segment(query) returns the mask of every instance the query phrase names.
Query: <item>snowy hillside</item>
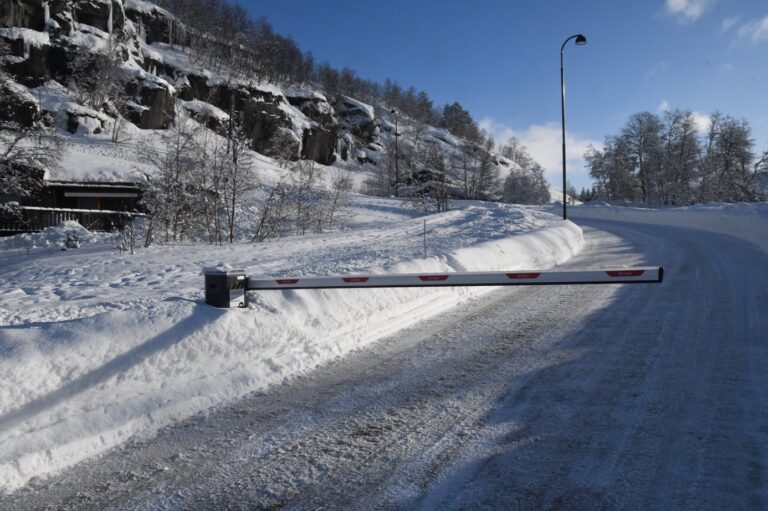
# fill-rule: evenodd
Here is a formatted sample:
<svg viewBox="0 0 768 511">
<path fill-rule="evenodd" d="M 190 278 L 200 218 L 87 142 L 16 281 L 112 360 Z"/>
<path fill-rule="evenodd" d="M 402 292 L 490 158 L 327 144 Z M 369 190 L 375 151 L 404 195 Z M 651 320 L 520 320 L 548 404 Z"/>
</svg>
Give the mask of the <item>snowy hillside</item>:
<svg viewBox="0 0 768 511">
<path fill-rule="evenodd" d="M 254 58 L 244 48 L 232 49 L 227 41 L 210 40 L 193 31 L 170 13 L 145 0 L 70 3 L 60 0 L 51 0 L 44 11 L 24 2 L 7 12 L 0 10 L 0 44 L 7 45 L 9 54 L 0 57 L 0 122 L 11 122 L 8 128 L 42 130 L 58 139 L 63 153 L 44 165 L 49 181 L 142 182 L 157 170 L 147 163 L 147 150 L 161 151 L 168 143 L 163 133 L 190 118 L 212 136 L 224 136 L 234 123 L 248 140 L 248 148 L 259 158 L 284 167 L 286 161 L 311 160 L 347 171 L 360 188 L 365 182 L 369 192 L 386 196 L 400 192 L 420 195 L 442 193 L 454 198 L 501 198 L 504 178 L 517 167 L 484 142 L 462 138 L 396 110 L 385 102 L 372 103 L 338 93 L 320 93 L 317 84 L 306 80 L 299 85 L 256 77 L 236 60 Z M 196 37 L 228 52 L 245 52 L 224 64 L 193 43 Z M 402 190 L 390 188 L 393 181 L 399 180 Z M 430 154 L 439 154 L 439 164 Z"/>
</svg>

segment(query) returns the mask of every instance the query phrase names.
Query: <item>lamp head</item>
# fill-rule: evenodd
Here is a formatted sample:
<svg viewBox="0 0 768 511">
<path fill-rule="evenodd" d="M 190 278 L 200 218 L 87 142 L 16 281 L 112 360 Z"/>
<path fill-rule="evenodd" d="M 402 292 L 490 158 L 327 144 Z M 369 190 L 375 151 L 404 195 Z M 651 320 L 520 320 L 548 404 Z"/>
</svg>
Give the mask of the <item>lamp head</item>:
<svg viewBox="0 0 768 511">
<path fill-rule="evenodd" d="M 585 36 L 583 34 L 579 34 L 576 36 L 575 43 L 575 44 L 581 46 L 581 45 L 585 45 L 587 44 L 587 40 Z"/>
</svg>

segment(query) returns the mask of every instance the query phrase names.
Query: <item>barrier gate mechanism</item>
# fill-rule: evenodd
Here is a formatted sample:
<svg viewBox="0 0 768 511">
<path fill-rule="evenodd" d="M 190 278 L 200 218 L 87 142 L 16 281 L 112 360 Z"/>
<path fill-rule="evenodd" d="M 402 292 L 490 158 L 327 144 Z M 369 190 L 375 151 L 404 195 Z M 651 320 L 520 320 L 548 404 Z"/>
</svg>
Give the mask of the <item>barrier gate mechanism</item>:
<svg viewBox="0 0 768 511">
<path fill-rule="evenodd" d="M 244 271 L 240 270 L 206 272 L 206 303 L 221 308 L 246 306 L 247 290 L 312 289 L 422 287 L 536 285 L 605 284 L 632 283 L 662 283 L 664 271 L 663 267 L 642 267 L 626 269 L 566 271 L 469 272 L 414 274 L 359 275 L 319 277 L 284 278 L 245 277 Z M 243 287 L 230 287 L 234 285 L 239 286 L 242 279 L 246 281 Z M 226 294 L 222 286 L 227 284 Z M 209 282 L 213 284 L 214 288 L 209 287 Z M 233 302 L 233 290 L 236 297 Z"/>
<path fill-rule="evenodd" d="M 206 303 L 221 308 L 244 308 L 247 304 L 246 284 L 247 278 L 244 270 L 204 270 L 205 280 L 205 291 Z"/>
</svg>

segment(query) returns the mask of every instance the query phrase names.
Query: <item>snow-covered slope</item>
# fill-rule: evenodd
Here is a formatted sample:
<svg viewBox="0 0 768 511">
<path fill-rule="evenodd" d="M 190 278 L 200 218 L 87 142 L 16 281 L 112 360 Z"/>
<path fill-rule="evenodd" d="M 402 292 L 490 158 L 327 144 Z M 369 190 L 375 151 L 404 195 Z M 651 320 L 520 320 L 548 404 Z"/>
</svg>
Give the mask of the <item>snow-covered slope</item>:
<svg viewBox="0 0 768 511">
<path fill-rule="evenodd" d="M 94 243 L 67 252 L 43 249 L 28 256 L 8 255 L 0 272 L 0 343 L 0 489 L 6 491 L 135 437 L 150 435 L 162 426 L 306 371 L 377 339 L 489 291 L 485 288 L 460 288 L 295 291 L 254 293 L 247 310 L 218 310 L 203 303 L 201 268 L 224 264 L 245 268 L 249 275 L 315 275 L 366 272 L 430 272 L 546 268 L 564 261 L 581 248 L 582 236 L 580 228 L 540 210 L 470 202 L 442 214 L 427 217 L 428 258 L 423 258 L 423 223 L 394 200 L 358 197 L 352 207 L 355 219 L 347 231 L 288 239 L 268 244 L 238 244 L 231 246 L 161 246 L 139 251 L 134 257 Z M 1 247 L 18 249 L 20 242 L 9 239 Z"/>
<path fill-rule="evenodd" d="M 137 181 L 153 170 L 130 154 L 135 148 L 158 147 L 158 132 L 174 126 L 180 117 L 191 117 L 211 131 L 222 133 L 233 110 L 254 152 L 284 160 L 310 159 L 324 165 L 335 165 L 358 175 L 354 180 L 360 184 L 375 174 L 383 176 L 393 155 L 395 116 L 381 98 L 376 105 L 340 94 L 322 95 L 314 84 L 292 85 L 271 83 L 237 67 L 212 61 L 191 48 L 187 27 L 170 13 L 145 0 L 79 2 L 45 1 L 46 9 L 30 9 L 26 19 L 2 18 L 1 23 L 21 23 L 29 26 L 0 28 L 0 40 L 10 45 L 11 54 L 0 57 L 0 85 L 9 92 L 0 98 L 0 121 L 18 122 L 21 128 L 42 127 L 59 134 L 64 145 L 63 156 L 47 173 L 50 180 L 95 181 Z M 501 183 L 511 170 L 511 163 L 492 151 L 489 156 L 479 143 L 466 141 L 441 128 L 425 125 L 400 112 L 397 117 L 401 166 L 415 158 L 404 153 L 422 155 L 433 146 L 454 168 L 461 161 L 462 177 L 449 172 L 446 181 L 453 197 L 501 197 Z M 77 85 L 83 80 L 82 59 L 104 58 L 108 55 L 115 60 L 84 85 Z M 489 176 L 489 169 L 500 176 L 499 182 L 482 184 L 481 190 L 466 190 L 474 175 Z M 108 149 L 116 125 L 123 127 L 117 137 L 123 143 Z M 411 162 L 409 172 L 415 172 L 425 165 Z M 479 169 L 481 158 L 489 168 Z M 95 87 L 100 93 L 86 92 Z M 386 195 L 390 190 L 375 190 Z"/>
<path fill-rule="evenodd" d="M 562 188 L 558 189 L 551 186 L 549 187 L 550 199 L 550 203 L 555 203 L 562 204 L 563 191 Z M 566 194 L 566 195 L 568 201 L 568 205 L 574 204 L 573 205 L 583 204 L 581 202 Z"/>
<path fill-rule="evenodd" d="M 677 226 L 729 235 L 757 245 L 768 254 L 768 202 L 760 203 L 715 203 L 676 208 L 656 208 L 622 207 L 589 203 L 569 210 L 569 218 L 602 219 L 610 218 L 617 221 L 646 223 L 651 222 L 663 225 Z"/>
</svg>

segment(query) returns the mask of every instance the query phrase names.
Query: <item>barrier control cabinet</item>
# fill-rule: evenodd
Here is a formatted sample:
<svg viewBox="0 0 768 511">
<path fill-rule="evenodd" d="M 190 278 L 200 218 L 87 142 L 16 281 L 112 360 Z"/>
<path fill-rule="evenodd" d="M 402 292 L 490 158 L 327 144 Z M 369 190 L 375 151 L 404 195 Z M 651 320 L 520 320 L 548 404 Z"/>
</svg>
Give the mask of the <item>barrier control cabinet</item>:
<svg viewBox="0 0 768 511">
<path fill-rule="evenodd" d="M 205 297 L 206 303 L 220 308 L 245 308 L 247 305 L 247 295 L 246 293 L 247 281 L 246 275 L 244 270 L 205 270 Z"/>
</svg>

